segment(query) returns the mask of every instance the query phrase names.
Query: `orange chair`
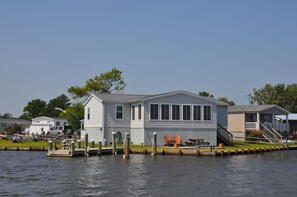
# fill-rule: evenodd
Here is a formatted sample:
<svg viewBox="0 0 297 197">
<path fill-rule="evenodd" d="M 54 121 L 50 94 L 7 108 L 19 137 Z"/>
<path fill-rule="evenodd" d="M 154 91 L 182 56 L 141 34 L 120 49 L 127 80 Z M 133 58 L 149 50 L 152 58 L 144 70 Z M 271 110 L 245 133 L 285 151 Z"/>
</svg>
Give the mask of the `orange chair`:
<svg viewBox="0 0 297 197">
<path fill-rule="evenodd" d="M 165 145 L 169 146 L 170 145 L 174 145 L 174 140 L 170 140 L 170 136 L 169 135 L 165 135 L 164 137 L 165 141 Z"/>
<path fill-rule="evenodd" d="M 174 138 L 174 143 L 175 143 L 179 145 L 183 144 L 182 143 L 180 135 L 175 135 Z"/>
</svg>

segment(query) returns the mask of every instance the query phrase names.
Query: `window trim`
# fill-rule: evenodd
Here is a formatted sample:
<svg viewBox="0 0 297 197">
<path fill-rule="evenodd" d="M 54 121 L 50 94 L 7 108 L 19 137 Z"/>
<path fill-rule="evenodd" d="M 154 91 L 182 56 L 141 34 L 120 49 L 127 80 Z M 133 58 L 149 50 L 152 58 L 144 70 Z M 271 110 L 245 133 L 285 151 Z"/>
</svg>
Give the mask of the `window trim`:
<svg viewBox="0 0 297 197">
<path fill-rule="evenodd" d="M 192 107 L 191 106 L 193 105 L 189 104 L 182 104 L 182 121 L 192 121 L 191 110 Z M 184 117 L 184 111 L 183 107 L 185 106 L 190 106 L 190 119 L 189 120 L 185 120 Z"/>
<path fill-rule="evenodd" d="M 149 120 L 151 120 L 155 121 L 160 120 L 159 114 L 160 115 L 159 113 L 160 109 L 159 110 L 160 106 L 159 103 L 150 103 L 149 106 Z M 158 111 L 157 115 L 158 113 L 158 118 L 156 119 L 152 119 L 151 116 L 152 114 L 151 109 L 151 105 L 157 105 L 158 107 L 157 106 Z"/>
<path fill-rule="evenodd" d="M 212 105 L 203 105 L 203 119 L 201 120 L 205 121 L 210 122 L 214 119 L 213 118 L 212 115 L 213 117 L 212 113 L 213 115 L 212 110 Z M 205 120 L 205 115 L 204 117 L 205 113 L 204 114 L 205 107 L 210 107 L 210 120 Z"/>
<path fill-rule="evenodd" d="M 124 118 L 124 105 L 117 104 L 116 106 L 115 104 L 115 119 L 118 120 L 123 120 Z M 117 108 L 118 106 L 122 107 L 122 118 L 117 118 Z"/>
<path fill-rule="evenodd" d="M 192 107 L 192 120 L 195 121 L 202 121 L 203 119 L 203 112 L 202 114 L 203 109 L 202 111 L 203 106 L 198 104 L 193 104 Z M 196 107 L 196 106 L 200 107 L 200 119 L 199 120 L 195 120 L 194 118 L 195 116 L 194 115 L 194 111 L 195 113 L 194 107 Z"/>
<path fill-rule="evenodd" d="M 161 103 L 160 106 L 160 120 L 165 121 L 170 121 L 171 120 L 170 113 L 171 112 L 170 108 L 170 104 L 168 103 Z M 162 119 L 162 105 L 167 106 L 168 106 L 168 119 Z"/>
</svg>

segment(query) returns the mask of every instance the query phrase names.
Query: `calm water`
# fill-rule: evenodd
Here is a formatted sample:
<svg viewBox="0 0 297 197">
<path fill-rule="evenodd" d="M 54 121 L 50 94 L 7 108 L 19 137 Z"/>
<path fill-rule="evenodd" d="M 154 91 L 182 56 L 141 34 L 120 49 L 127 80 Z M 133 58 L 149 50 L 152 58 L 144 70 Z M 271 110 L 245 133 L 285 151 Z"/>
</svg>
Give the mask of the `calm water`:
<svg viewBox="0 0 297 197">
<path fill-rule="evenodd" d="M 158 156 L 154 158 L 149 155 L 131 155 L 130 160 L 123 160 L 122 155 L 82 158 L 47 158 L 45 152 L 11 152 L 0 151 L 0 196 L 297 196 L 297 151 L 272 152 L 263 154 L 217 158 L 182 156 Z"/>
</svg>

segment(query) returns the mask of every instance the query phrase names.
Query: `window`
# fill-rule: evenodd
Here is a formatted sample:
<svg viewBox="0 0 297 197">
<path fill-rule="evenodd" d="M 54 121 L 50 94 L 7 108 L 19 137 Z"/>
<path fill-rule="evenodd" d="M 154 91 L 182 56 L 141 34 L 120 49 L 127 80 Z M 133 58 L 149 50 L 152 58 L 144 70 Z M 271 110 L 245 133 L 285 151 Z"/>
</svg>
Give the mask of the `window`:
<svg viewBox="0 0 297 197">
<path fill-rule="evenodd" d="M 183 120 L 191 120 L 191 116 L 190 118 L 191 112 L 191 106 L 189 105 L 183 105 Z"/>
<path fill-rule="evenodd" d="M 257 114 L 255 113 L 247 113 L 246 116 L 246 122 L 257 122 Z"/>
<path fill-rule="evenodd" d="M 204 120 L 211 120 L 211 106 L 204 106 Z"/>
<path fill-rule="evenodd" d="M 138 119 L 141 119 L 141 105 L 138 105 Z"/>
<path fill-rule="evenodd" d="M 158 118 L 159 110 L 158 111 L 159 105 L 157 104 L 150 104 L 150 119 L 152 120 L 156 120 L 160 119 Z"/>
<path fill-rule="evenodd" d="M 123 119 L 123 106 L 119 105 L 117 105 L 116 108 L 116 119 Z"/>
<path fill-rule="evenodd" d="M 172 120 L 180 120 L 180 105 L 172 105 Z"/>
<path fill-rule="evenodd" d="M 201 120 L 201 106 L 195 105 L 193 107 L 193 120 Z"/>
<path fill-rule="evenodd" d="M 2 127 L 6 127 L 6 123 L 2 122 Z"/>
<path fill-rule="evenodd" d="M 56 126 L 60 126 L 60 122 L 58 120 L 56 123 Z"/>
<path fill-rule="evenodd" d="M 169 105 L 167 104 L 162 104 L 161 107 L 161 119 L 164 120 L 169 120 Z"/>
<path fill-rule="evenodd" d="M 87 116 L 89 121 L 90 117 L 90 108 L 88 106 L 88 115 Z"/>
<path fill-rule="evenodd" d="M 132 113 L 131 111 L 132 115 L 132 120 L 135 120 L 135 106 L 133 104 L 132 109 Z"/>
</svg>

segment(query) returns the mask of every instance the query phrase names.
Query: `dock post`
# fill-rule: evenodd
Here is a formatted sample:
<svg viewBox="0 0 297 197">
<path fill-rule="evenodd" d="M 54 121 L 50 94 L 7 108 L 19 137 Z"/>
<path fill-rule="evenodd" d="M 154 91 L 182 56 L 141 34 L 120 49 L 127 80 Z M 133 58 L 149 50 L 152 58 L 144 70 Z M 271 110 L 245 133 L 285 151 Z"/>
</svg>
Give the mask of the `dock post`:
<svg viewBox="0 0 297 197">
<path fill-rule="evenodd" d="M 78 142 L 78 149 L 81 149 L 81 140 L 76 141 Z"/>
<path fill-rule="evenodd" d="M 91 144 L 90 148 L 94 148 L 95 147 L 94 144 L 94 140 L 92 138 L 91 143 Z"/>
<path fill-rule="evenodd" d="M 48 141 L 48 146 L 49 144 L 48 151 L 54 150 L 53 149 L 53 142 L 52 141 Z"/>
<path fill-rule="evenodd" d="M 116 133 L 114 132 L 112 132 L 112 152 L 113 154 L 117 154 L 116 149 L 116 142 L 115 137 Z"/>
<path fill-rule="evenodd" d="M 86 132 L 85 137 L 84 148 L 85 156 L 89 155 L 88 154 L 88 135 Z"/>
<path fill-rule="evenodd" d="M 71 156 L 73 157 L 75 154 L 75 143 L 73 140 L 71 143 Z"/>
<path fill-rule="evenodd" d="M 97 154 L 100 155 L 102 154 L 102 150 L 101 152 L 102 146 L 102 142 L 103 141 L 99 140 L 98 145 L 98 149 Z"/>
<path fill-rule="evenodd" d="M 62 150 L 65 150 L 66 144 L 66 140 L 63 140 L 62 143 Z"/>
<path fill-rule="evenodd" d="M 129 158 L 130 148 L 130 134 L 129 133 L 125 133 L 124 148 L 124 156 L 122 157 L 126 158 Z"/>
<path fill-rule="evenodd" d="M 156 156 L 157 152 L 157 135 L 155 131 L 153 134 L 152 148 L 152 152 L 151 155 L 154 156 Z"/>
</svg>

